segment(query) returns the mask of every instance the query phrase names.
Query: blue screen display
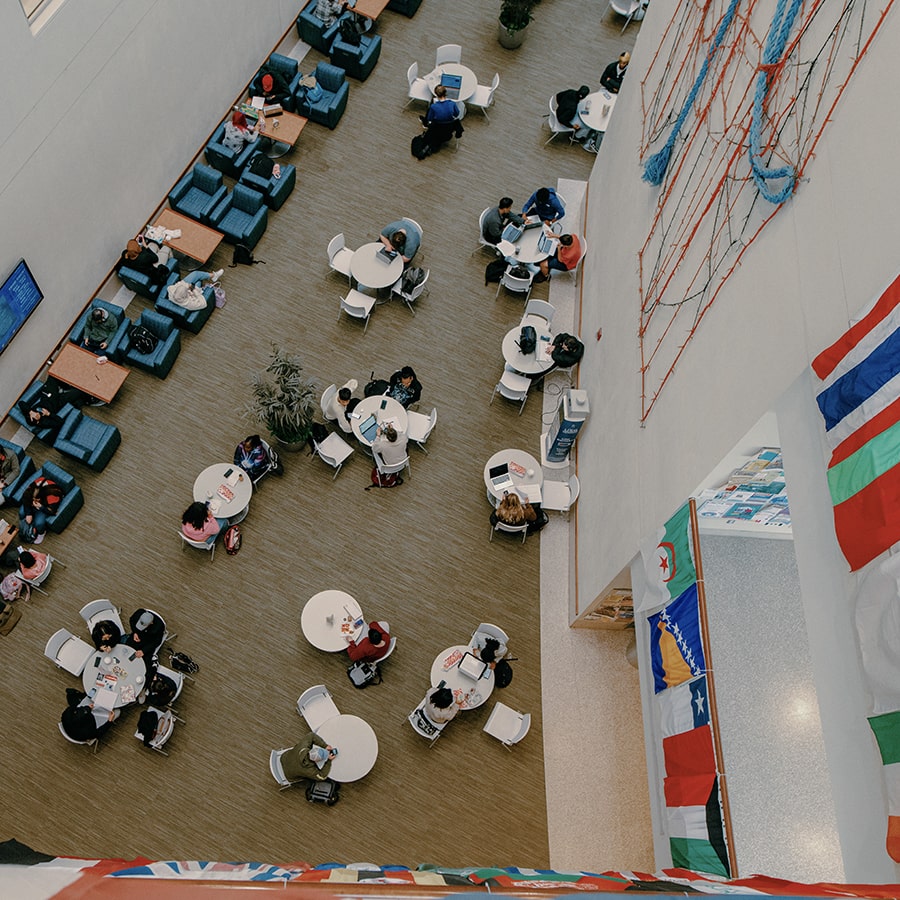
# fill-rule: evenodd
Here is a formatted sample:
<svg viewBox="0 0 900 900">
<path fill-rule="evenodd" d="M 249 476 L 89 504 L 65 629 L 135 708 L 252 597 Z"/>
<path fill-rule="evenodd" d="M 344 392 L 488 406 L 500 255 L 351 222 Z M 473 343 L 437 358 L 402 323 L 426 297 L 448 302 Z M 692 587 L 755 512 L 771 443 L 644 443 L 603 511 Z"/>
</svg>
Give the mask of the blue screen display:
<svg viewBox="0 0 900 900">
<path fill-rule="evenodd" d="M 19 262 L 0 288 L 0 353 L 2 353 L 39 303 L 43 298 L 43 294 L 37 284 L 27 264 L 24 259 Z"/>
</svg>

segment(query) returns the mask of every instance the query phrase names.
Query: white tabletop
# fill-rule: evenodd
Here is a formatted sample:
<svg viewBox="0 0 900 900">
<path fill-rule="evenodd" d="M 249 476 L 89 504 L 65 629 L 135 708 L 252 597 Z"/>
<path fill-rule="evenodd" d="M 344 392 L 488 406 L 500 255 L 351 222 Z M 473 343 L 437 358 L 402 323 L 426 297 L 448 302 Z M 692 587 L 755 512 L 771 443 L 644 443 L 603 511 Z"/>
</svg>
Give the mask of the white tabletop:
<svg viewBox="0 0 900 900">
<path fill-rule="evenodd" d="M 469 68 L 458 63 L 444 63 L 425 76 L 425 80 L 433 94 L 435 89 L 440 84 L 442 73 L 461 76 L 462 80 L 457 98 L 452 98 L 461 101 L 465 101 L 471 98 L 477 87 L 477 77 Z"/>
<path fill-rule="evenodd" d="M 524 475 L 519 475 L 510 468 L 510 474 L 514 487 L 533 484 L 543 487 L 543 473 L 539 461 L 525 451 L 510 448 L 496 452 L 487 462 L 484 469 L 484 481 L 489 494 L 494 498 L 495 506 L 502 497 L 503 491 L 494 488 L 489 475 L 490 469 L 503 464 L 515 463 L 526 470 Z"/>
<path fill-rule="evenodd" d="M 378 289 L 393 285 L 401 276 L 403 272 L 403 260 L 399 254 L 389 262 L 378 255 L 379 251 L 384 248 L 383 244 L 379 241 L 364 244 L 355 251 L 350 262 L 350 270 L 353 277 L 360 285 Z"/>
<path fill-rule="evenodd" d="M 538 317 L 528 317 L 509 331 L 504 337 L 502 343 L 502 351 L 505 361 L 516 371 L 525 375 L 538 374 L 547 370 L 553 365 L 553 361 L 549 354 L 552 338 L 551 333 L 546 327 L 546 320 Z M 537 337 L 537 347 L 533 353 L 526 355 L 521 352 L 517 343 L 520 337 L 521 329 L 524 324 L 531 324 L 535 329 Z"/>
<path fill-rule="evenodd" d="M 406 409 L 394 398 L 384 395 L 368 396 L 358 403 L 350 417 L 351 426 L 354 434 L 360 442 L 367 446 L 371 446 L 372 442 L 365 439 L 362 434 L 360 427 L 370 415 L 374 414 L 377 422 L 392 420 L 398 433 L 406 433 L 408 429 L 408 415 Z M 360 418 L 355 418 L 353 414 L 358 414 Z M 384 410 L 380 407 L 384 403 Z"/>
<path fill-rule="evenodd" d="M 98 650 L 89 657 L 82 674 L 84 690 L 89 694 L 98 684 L 98 676 L 106 675 L 115 680 L 103 685 L 117 692 L 114 709 L 136 702 L 138 694 L 145 688 L 146 666 L 144 659 L 135 656 L 136 650 L 122 643 L 109 651 Z"/>
<path fill-rule="evenodd" d="M 249 504 L 253 488 L 249 476 L 237 465 L 219 462 L 208 467 L 197 476 L 193 488 L 194 501 L 208 502 L 213 515 L 219 518 L 231 518 L 243 512 Z M 232 492 L 234 496 L 230 501 L 219 494 L 220 485 Z M 238 476 L 238 480 L 232 485 L 228 483 L 225 473 L 230 471 Z"/>
<path fill-rule="evenodd" d="M 332 780 L 340 782 L 351 782 L 361 779 L 370 772 L 376 761 L 378 753 L 378 743 L 376 735 L 370 725 L 358 716 L 346 714 L 340 714 L 327 720 L 315 732 L 329 744 L 338 749 L 338 756 L 332 760 L 329 776 Z"/>
<path fill-rule="evenodd" d="M 582 122 L 588 127 L 599 132 L 606 132 L 617 97 L 603 88 L 597 92 L 590 94 L 579 102 L 577 109 L 578 115 Z"/>
<path fill-rule="evenodd" d="M 503 241 L 497 246 L 509 257 L 515 256 L 516 260 L 523 263 L 537 263 L 546 258 L 551 254 L 538 250 L 538 244 L 541 236 L 544 232 L 544 226 L 526 229 L 517 241 L 510 246 L 509 242 Z M 506 252 L 509 246 L 513 247 L 513 252 Z"/>
<path fill-rule="evenodd" d="M 357 602 L 351 595 L 339 590 L 325 590 L 314 595 L 305 604 L 301 614 L 301 628 L 304 635 L 310 643 L 318 649 L 329 652 L 338 652 L 347 649 L 348 637 L 357 641 L 365 626 L 353 627 L 353 622 L 363 618 L 362 610 Z"/>
<path fill-rule="evenodd" d="M 473 709 L 479 707 L 489 699 L 494 687 L 494 671 L 488 667 L 477 682 L 459 671 L 458 664 L 466 652 L 472 649 L 467 645 L 454 645 L 441 652 L 434 660 L 430 676 L 432 687 L 437 687 L 442 680 L 453 692 L 455 700 L 461 710 Z"/>
</svg>

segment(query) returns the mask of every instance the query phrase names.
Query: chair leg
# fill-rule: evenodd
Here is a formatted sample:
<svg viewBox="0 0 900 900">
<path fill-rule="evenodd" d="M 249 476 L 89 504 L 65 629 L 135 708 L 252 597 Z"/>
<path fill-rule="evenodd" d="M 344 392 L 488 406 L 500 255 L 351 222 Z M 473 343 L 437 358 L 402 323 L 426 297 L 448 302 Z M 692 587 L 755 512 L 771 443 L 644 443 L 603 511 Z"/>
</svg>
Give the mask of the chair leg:
<svg viewBox="0 0 900 900">
<path fill-rule="evenodd" d="M 493 526 L 490 529 L 489 542 L 492 542 L 493 536 L 495 529 Z"/>
</svg>

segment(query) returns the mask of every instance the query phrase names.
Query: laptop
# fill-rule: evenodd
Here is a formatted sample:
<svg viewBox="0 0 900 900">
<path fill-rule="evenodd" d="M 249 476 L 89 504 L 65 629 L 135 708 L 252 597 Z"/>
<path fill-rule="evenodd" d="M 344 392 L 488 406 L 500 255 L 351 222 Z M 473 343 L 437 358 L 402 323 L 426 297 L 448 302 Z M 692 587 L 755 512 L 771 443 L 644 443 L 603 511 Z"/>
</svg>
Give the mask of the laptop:
<svg viewBox="0 0 900 900">
<path fill-rule="evenodd" d="M 447 99 L 458 100 L 462 81 L 462 76 L 448 73 L 442 73 L 440 84 L 446 88 L 447 95 Z"/>
<path fill-rule="evenodd" d="M 479 659 L 469 652 L 466 652 L 458 664 L 458 668 L 460 673 L 476 681 L 482 677 L 488 667 L 488 664 Z"/>
<path fill-rule="evenodd" d="M 537 249 L 539 253 L 553 254 L 554 243 L 546 234 L 542 234 L 538 241 Z"/>
<path fill-rule="evenodd" d="M 389 250 L 383 246 L 377 253 L 376 258 L 378 258 L 389 263 L 393 261 L 398 255 L 396 251 Z"/>
<path fill-rule="evenodd" d="M 523 233 L 524 229 L 512 223 L 506 225 L 500 239 L 515 243 L 520 238 Z"/>
<path fill-rule="evenodd" d="M 507 489 L 513 486 L 513 482 L 509 472 L 509 466 L 505 462 L 504 464 L 489 468 L 489 476 L 491 483 L 496 490 L 502 490 Z"/>
<path fill-rule="evenodd" d="M 530 215 L 525 218 L 523 226 L 523 230 L 527 230 L 541 225 L 542 221 L 539 216 L 535 215 Z"/>
<path fill-rule="evenodd" d="M 360 425 L 360 432 L 365 439 L 371 443 L 375 439 L 378 423 L 374 415 L 369 415 Z"/>
</svg>

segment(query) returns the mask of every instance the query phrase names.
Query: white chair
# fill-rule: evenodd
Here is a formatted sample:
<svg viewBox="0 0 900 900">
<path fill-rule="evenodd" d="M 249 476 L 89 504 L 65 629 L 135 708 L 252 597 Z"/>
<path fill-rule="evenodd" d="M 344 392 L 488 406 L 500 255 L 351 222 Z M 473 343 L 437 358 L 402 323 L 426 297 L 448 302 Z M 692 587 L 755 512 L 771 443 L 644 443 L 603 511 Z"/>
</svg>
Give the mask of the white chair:
<svg viewBox="0 0 900 900">
<path fill-rule="evenodd" d="M 472 251 L 472 255 L 479 250 L 485 248 L 490 249 L 495 255 L 499 253 L 497 246 L 484 239 L 484 221 L 488 213 L 491 211 L 492 207 L 488 207 L 483 210 L 479 217 L 478 226 L 478 246 Z"/>
<path fill-rule="evenodd" d="M 407 718 L 414 731 L 429 741 L 429 749 L 432 747 L 448 723 L 434 723 L 425 715 L 424 707 L 428 697 L 435 688 L 429 688 L 428 694 L 410 714 Z"/>
<path fill-rule="evenodd" d="M 418 76 L 418 63 L 414 62 L 409 66 L 407 74 L 408 82 L 408 98 L 406 106 L 414 100 L 430 103 L 434 97 L 425 79 Z"/>
<path fill-rule="evenodd" d="M 21 571 L 17 570 L 13 573 L 16 578 L 41 594 L 48 595 L 48 592 L 43 590 L 40 586 L 46 581 L 50 574 L 53 564 L 57 563 L 65 568 L 65 564 L 62 561 L 47 553 L 47 562 L 43 571 L 38 575 L 32 578 L 26 578 Z M 19 548 L 19 552 L 22 552 L 22 548 Z"/>
<path fill-rule="evenodd" d="M 346 247 L 344 233 L 339 233 L 329 241 L 327 252 L 329 265 L 332 270 L 345 275 L 350 283 L 350 264 L 354 255 L 354 251 Z"/>
<path fill-rule="evenodd" d="M 490 403 L 492 404 L 497 392 L 507 400 L 520 403 L 519 415 L 521 415 L 532 383 L 530 379 L 507 368 L 504 371 L 493 392 Z"/>
<path fill-rule="evenodd" d="M 216 541 L 209 542 L 203 541 L 197 541 L 187 538 L 180 529 L 178 533 L 182 543 L 181 548 L 183 552 L 187 546 L 210 553 L 210 561 L 212 562 L 215 551 Z"/>
<path fill-rule="evenodd" d="M 499 740 L 509 750 L 513 744 L 520 742 L 530 730 L 531 718 L 530 714 L 523 714 L 512 709 L 498 700 L 482 730 Z"/>
<path fill-rule="evenodd" d="M 574 142 L 574 136 L 575 130 L 572 126 L 561 123 L 558 118 L 556 113 L 557 107 L 556 96 L 554 95 L 550 98 L 549 105 L 548 125 L 552 134 L 550 138 L 545 142 L 545 146 L 555 139 L 559 134 L 568 134 L 570 144 Z"/>
<path fill-rule="evenodd" d="M 79 745 L 92 746 L 93 748 L 93 752 L 96 753 L 98 749 L 99 743 L 98 738 L 95 737 L 85 741 L 77 740 L 69 736 L 66 732 L 61 722 L 59 722 L 58 727 L 60 732 L 65 739 L 71 743 Z"/>
<path fill-rule="evenodd" d="M 310 730 L 314 732 L 325 722 L 339 715 L 339 711 L 328 689 L 323 685 L 316 685 L 304 691 L 297 700 L 297 708 L 299 713 L 305 720 Z"/>
<path fill-rule="evenodd" d="M 44 654 L 59 667 L 64 669 L 76 677 L 81 675 L 90 656 L 97 651 L 94 647 L 74 635 L 66 629 L 60 629 L 52 635 L 46 644 Z"/>
<path fill-rule="evenodd" d="M 363 293 L 355 289 L 351 289 L 348 293 L 346 297 L 341 297 L 339 315 L 338 321 L 340 321 L 340 311 L 346 312 L 349 316 L 365 320 L 364 334 L 367 329 L 371 313 L 376 301 L 375 297 Z"/>
<path fill-rule="evenodd" d="M 626 20 L 620 33 L 623 33 L 632 20 L 639 21 L 643 19 L 646 10 L 649 4 L 649 0 L 610 0 L 609 5 L 609 9 L 621 16 L 625 17 Z"/>
<path fill-rule="evenodd" d="M 489 541 L 492 542 L 494 533 L 498 531 L 511 534 L 521 534 L 523 545 L 527 536 L 528 522 L 518 526 L 508 525 L 498 519 L 495 524 L 491 527 Z"/>
<path fill-rule="evenodd" d="M 535 316 L 543 320 L 546 324 L 546 329 L 550 331 L 555 311 L 555 307 L 548 302 L 536 299 L 529 299 L 526 304 L 525 310 L 523 315 L 522 324 L 527 324 L 526 319 Z"/>
<path fill-rule="evenodd" d="M 407 433 L 408 440 L 413 441 L 421 450 L 427 454 L 425 443 L 436 425 L 437 417 L 437 411 L 434 407 L 428 416 L 414 411 L 407 411 L 408 420 Z"/>
<path fill-rule="evenodd" d="M 320 399 L 320 407 L 324 420 L 330 422 L 335 421 L 331 407 L 338 390 L 336 384 L 331 384 L 324 390 Z"/>
<path fill-rule="evenodd" d="M 379 665 L 387 659 L 394 651 L 396 647 L 397 641 L 397 637 L 391 637 L 389 642 L 389 646 L 387 651 L 377 662 Z"/>
<path fill-rule="evenodd" d="M 326 463 L 335 469 L 333 480 L 337 477 L 344 463 L 355 450 L 341 437 L 332 431 L 322 442 L 313 441 L 315 453 Z"/>
<path fill-rule="evenodd" d="M 174 695 L 167 705 L 168 708 L 172 708 L 174 703 L 177 701 L 181 694 L 187 677 L 185 674 L 159 664 L 157 667 L 157 673 L 166 676 L 172 680 L 176 687 L 176 690 Z"/>
<path fill-rule="evenodd" d="M 403 218 L 412 225 L 416 228 L 419 234 L 420 243 L 424 235 L 424 231 L 422 227 L 419 223 L 408 216 L 404 216 Z M 419 252 L 421 253 L 421 249 Z"/>
<path fill-rule="evenodd" d="M 407 471 L 407 477 L 411 477 L 410 462 L 408 454 L 403 460 L 395 464 L 387 465 L 378 453 L 373 450 L 373 457 L 375 464 L 379 485 L 381 485 L 381 476 L 399 473 L 406 469 Z"/>
<path fill-rule="evenodd" d="M 271 473 L 276 467 L 278 460 L 277 454 L 265 440 L 259 439 L 266 452 L 267 460 L 266 468 L 255 475 L 249 475 L 254 490 L 261 480 Z M 239 521 L 244 519 L 235 520 L 235 524 Z"/>
<path fill-rule="evenodd" d="M 461 45 L 455 44 L 446 44 L 438 47 L 436 51 L 436 57 L 435 66 L 438 67 L 446 63 L 461 63 Z"/>
<path fill-rule="evenodd" d="M 508 646 L 510 641 L 509 637 L 505 631 L 498 626 L 491 623 L 483 623 L 476 628 L 471 637 L 469 642 L 469 646 L 474 646 L 478 635 L 482 634 L 495 639 L 502 645 Z"/>
<path fill-rule="evenodd" d="M 514 293 L 523 293 L 526 303 L 529 297 L 533 283 L 534 273 L 529 272 L 528 277 L 521 277 L 511 274 L 511 269 L 514 267 L 510 265 L 502 275 L 495 295 L 496 300 L 502 288 Z"/>
<path fill-rule="evenodd" d="M 158 718 L 156 727 L 153 735 L 148 742 L 145 742 L 143 734 L 136 730 L 134 736 L 151 749 L 165 756 L 169 755 L 163 748 L 173 734 L 177 717 L 171 710 L 160 710 L 149 705 L 145 711 L 156 713 Z"/>
<path fill-rule="evenodd" d="M 270 754 L 270 771 L 273 777 L 279 785 L 280 791 L 292 787 L 294 783 L 287 779 L 284 773 L 281 762 L 281 758 L 290 748 L 285 748 L 280 750 L 272 750 Z"/>
<path fill-rule="evenodd" d="M 580 483 L 577 475 L 573 474 L 567 482 L 545 480 L 543 484 L 541 508 L 545 510 L 564 512 L 568 519 L 568 512 L 577 500 L 580 490 Z"/>
<path fill-rule="evenodd" d="M 414 303 L 422 294 L 427 288 L 427 284 L 430 273 L 430 269 L 425 271 L 424 279 L 408 293 L 402 289 L 402 276 L 391 288 L 392 295 L 396 294 L 405 302 L 411 312 L 415 315 Z"/>
<path fill-rule="evenodd" d="M 466 102 L 470 105 L 475 107 L 481 110 L 488 121 L 487 109 L 493 104 L 495 92 L 500 82 L 500 75 L 496 72 L 491 85 L 477 85 L 475 92 Z"/>
<path fill-rule="evenodd" d="M 87 626 L 88 631 L 92 632 L 95 625 L 102 621 L 111 621 L 118 627 L 120 632 L 124 634 L 124 629 L 118 608 L 108 599 L 98 599 L 87 604 L 80 610 L 80 614 Z"/>
</svg>

